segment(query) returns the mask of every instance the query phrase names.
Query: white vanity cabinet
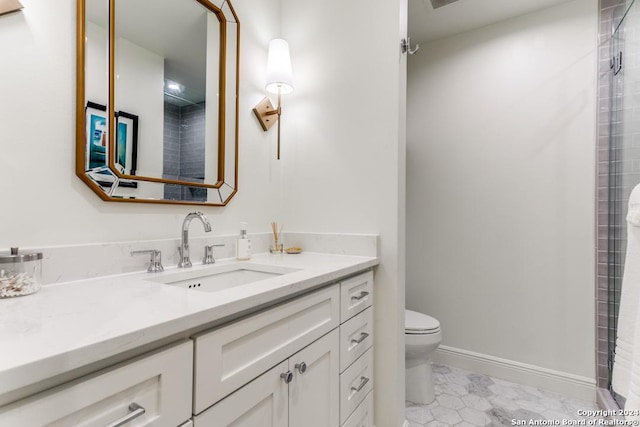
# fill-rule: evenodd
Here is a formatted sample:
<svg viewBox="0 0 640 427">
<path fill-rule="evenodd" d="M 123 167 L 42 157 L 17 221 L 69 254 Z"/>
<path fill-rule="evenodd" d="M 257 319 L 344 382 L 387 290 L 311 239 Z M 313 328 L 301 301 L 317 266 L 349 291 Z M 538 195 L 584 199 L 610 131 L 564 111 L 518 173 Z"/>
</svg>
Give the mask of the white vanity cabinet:
<svg viewBox="0 0 640 427">
<path fill-rule="evenodd" d="M 127 426 L 135 426 L 174 427 L 187 421 L 191 416 L 193 345 L 191 340 L 135 359 L 46 391 L 37 394 L 0 408 L 0 426 L 23 426 L 27 427 L 48 426 L 52 427 Z"/>
<path fill-rule="evenodd" d="M 87 375 L 66 371 L 67 382 L 47 390 L 45 384 L 31 393 L 16 388 L 18 399 L 0 407 L 0 426 L 51 427 L 135 426 L 182 427 L 373 427 L 373 272 L 368 271 L 344 279 L 314 286 L 314 290 L 299 289 L 263 301 L 249 312 L 227 312 L 227 324 L 223 317 L 211 318 L 207 324 L 194 323 L 176 335 L 159 336 L 160 341 L 149 342 L 144 347 L 129 349 L 139 356 L 120 362 L 125 356 L 111 353 L 111 358 L 100 360 L 100 367 L 110 366 Z M 159 347 L 175 337 L 182 340 L 169 346 Z"/>
<path fill-rule="evenodd" d="M 195 336 L 194 427 L 223 426 L 261 427 L 265 426 L 306 427 L 372 426 L 373 352 L 373 273 L 368 271 L 221 327 Z"/>
</svg>

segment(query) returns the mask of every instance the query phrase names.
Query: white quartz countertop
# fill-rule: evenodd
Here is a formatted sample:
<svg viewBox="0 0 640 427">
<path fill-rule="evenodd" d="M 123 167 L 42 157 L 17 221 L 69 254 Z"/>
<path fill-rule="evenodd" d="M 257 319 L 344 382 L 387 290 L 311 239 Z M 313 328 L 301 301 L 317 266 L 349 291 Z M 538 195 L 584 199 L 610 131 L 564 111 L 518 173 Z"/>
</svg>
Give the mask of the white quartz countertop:
<svg viewBox="0 0 640 427">
<path fill-rule="evenodd" d="M 0 395 L 35 383 L 42 380 L 203 325 L 306 291 L 377 265 L 379 259 L 371 257 L 311 253 L 272 255 L 267 253 L 254 255 L 250 261 L 221 260 L 210 266 L 194 265 L 191 270 L 205 269 L 232 263 L 249 263 L 293 268 L 297 271 L 224 290 L 213 292 L 202 292 L 154 282 L 149 280 L 184 270 L 168 269 L 163 273 L 141 273 L 112 276 L 45 286 L 37 293 L 27 296 L 0 300 Z"/>
</svg>

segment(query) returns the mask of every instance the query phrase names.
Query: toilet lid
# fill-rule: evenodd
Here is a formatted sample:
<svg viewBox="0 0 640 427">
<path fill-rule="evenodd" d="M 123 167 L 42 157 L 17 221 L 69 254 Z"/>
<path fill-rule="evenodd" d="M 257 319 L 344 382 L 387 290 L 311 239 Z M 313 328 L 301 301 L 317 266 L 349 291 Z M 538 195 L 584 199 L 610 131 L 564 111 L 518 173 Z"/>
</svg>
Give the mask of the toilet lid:
<svg viewBox="0 0 640 427">
<path fill-rule="evenodd" d="M 410 333 L 431 333 L 436 332 L 440 329 L 440 325 L 437 319 L 422 313 L 417 312 L 410 310 L 405 310 L 405 332 Z"/>
</svg>

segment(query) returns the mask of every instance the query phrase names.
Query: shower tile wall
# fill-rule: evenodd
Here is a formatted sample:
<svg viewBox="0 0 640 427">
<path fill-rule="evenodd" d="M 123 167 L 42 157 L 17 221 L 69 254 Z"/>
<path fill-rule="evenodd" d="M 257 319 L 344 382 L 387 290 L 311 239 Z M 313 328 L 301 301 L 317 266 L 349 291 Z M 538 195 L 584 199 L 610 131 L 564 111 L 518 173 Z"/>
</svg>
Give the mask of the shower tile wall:
<svg viewBox="0 0 640 427">
<path fill-rule="evenodd" d="M 180 174 L 184 177 L 189 177 L 191 182 L 194 178 L 202 182 L 204 179 L 204 172 L 205 166 L 204 162 L 205 154 L 205 111 L 203 105 L 184 106 L 180 110 L 181 135 L 180 138 Z"/>
<path fill-rule="evenodd" d="M 180 107 L 166 102 L 164 104 L 164 133 L 163 156 L 163 178 L 168 179 L 177 179 L 180 173 Z M 164 198 L 172 200 L 180 200 L 180 187 L 172 185 L 165 185 L 164 192 Z"/>
<path fill-rule="evenodd" d="M 204 158 L 205 113 L 204 104 L 181 107 L 165 102 L 164 139 L 164 153 L 163 178 L 195 182 L 204 182 Z M 206 200 L 206 190 L 193 187 L 186 187 L 171 185 L 165 185 L 165 199 L 182 200 Z"/>
<path fill-rule="evenodd" d="M 597 186 L 596 202 L 597 206 L 597 278 L 596 303 L 597 325 L 597 385 L 601 388 L 608 388 L 609 376 L 608 362 L 609 342 L 609 332 L 613 327 L 616 320 L 616 314 L 609 310 L 610 289 L 609 284 L 609 273 L 622 276 L 626 233 L 624 226 L 624 218 L 626 214 L 626 204 L 625 200 L 633 187 L 640 181 L 640 115 L 631 113 L 635 110 L 640 110 L 640 104 L 636 101 L 634 106 L 629 96 L 625 96 L 625 105 L 622 105 L 622 90 L 629 90 L 630 86 L 640 86 L 640 81 L 631 84 L 625 76 L 626 88 L 622 86 L 622 74 L 613 80 L 611 71 L 612 29 L 620 20 L 631 0 L 600 0 L 599 32 L 598 101 Z M 627 49 L 624 54 L 623 73 L 640 65 L 640 55 L 630 55 Z M 628 28 L 625 36 L 627 40 L 640 37 L 640 28 Z M 611 211 L 609 202 L 614 199 L 623 201 L 617 209 Z M 622 227 L 610 227 L 610 222 L 623 223 Z M 618 248 L 611 254 L 608 249 L 610 244 Z M 610 142 L 610 136 L 617 141 L 613 147 Z M 623 115 L 625 124 L 624 129 L 620 126 Z M 610 229 L 616 233 L 612 236 L 609 232 Z"/>
</svg>

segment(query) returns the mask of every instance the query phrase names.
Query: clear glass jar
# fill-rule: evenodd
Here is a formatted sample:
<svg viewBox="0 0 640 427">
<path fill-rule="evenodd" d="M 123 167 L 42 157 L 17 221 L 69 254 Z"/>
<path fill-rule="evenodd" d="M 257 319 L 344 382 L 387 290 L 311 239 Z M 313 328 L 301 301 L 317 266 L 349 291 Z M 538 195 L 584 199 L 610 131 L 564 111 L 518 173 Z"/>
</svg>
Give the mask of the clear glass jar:
<svg viewBox="0 0 640 427">
<path fill-rule="evenodd" d="M 19 253 L 18 248 L 11 248 L 11 253 L 0 253 L 0 298 L 6 298 L 27 295 L 38 291 L 41 287 L 42 265 L 42 260 L 43 256 L 41 252 L 23 253 Z"/>
</svg>

